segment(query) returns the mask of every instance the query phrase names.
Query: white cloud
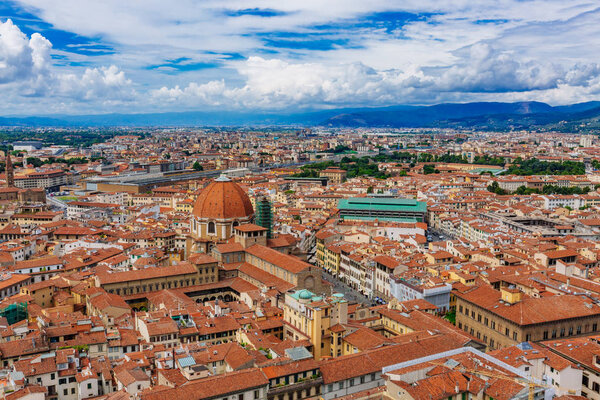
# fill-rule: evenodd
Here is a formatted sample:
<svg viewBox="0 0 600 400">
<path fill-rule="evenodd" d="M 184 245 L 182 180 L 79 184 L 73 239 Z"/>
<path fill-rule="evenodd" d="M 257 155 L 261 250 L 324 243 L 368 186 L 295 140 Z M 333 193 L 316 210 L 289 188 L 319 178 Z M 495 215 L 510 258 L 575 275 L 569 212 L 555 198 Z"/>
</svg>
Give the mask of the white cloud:
<svg viewBox="0 0 600 400">
<path fill-rule="evenodd" d="M 132 84 L 131 80 L 126 78 L 125 73 L 112 64 L 110 67 L 92 68 L 87 68 L 83 75 L 71 74 L 63 74 L 58 76 L 58 84 L 57 89 L 61 94 L 81 100 L 113 99 L 126 100 L 135 98 L 135 91 L 131 88 Z"/>
<path fill-rule="evenodd" d="M 41 75 L 46 74 L 50 61 L 50 53 L 51 43 L 38 33 L 34 33 L 30 39 L 9 19 L 4 23 L 0 22 L 0 84 L 24 81 L 32 79 L 35 80 Z"/>
<path fill-rule="evenodd" d="M 509 53 L 501 52 L 483 44 L 471 47 L 463 63 L 449 68 L 432 70 L 428 72 L 414 65 L 404 69 L 376 70 L 360 63 L 329 65 L 314 63 L 292 63 L 277 59 L 267 59 L 252 57 L 238 67 L 238 73 L 245 78 L 245 85 L 230 88 L 223 80 L 209 82 L 204 84 L 192 83 L 183 88 L 177 86 L 173 88 L 163 87 L 152 92 L 153 98 L 188 105 L 226 105 L 237 107 L 280 109 L 296 106 L 338 106 L 368 104 L 377 105 L 428 102 L 455 98 L 461 94 L 473 95 L 479 93 L 485 93 L 565 91 L 574 86 L 588 87 L 598 76 L 600 68 L 597 64 L 575 65 L 568 69 L 550 63 L 544 64 L 518 60 Z"/>
<path fill-rule="evenodd" d="M 279 109 L 294 106 L 308 106 L 370 103 L 381 104 L 397 101 L 401 91 L 430 84 L 431 79 L 427 77 L 420 71 L 377 71 L 361 63 L 343 64 L 334 66 L 315 63 L 291 63 L 277 59 L 264 59 L 260 57 L 251 57 L 238 68 L 238 73 L 245 78 L 245 85 L 238 87 L 227 87 L 223 80 L 209 82 L 205 84 L 191 83 L 183 89 L 177 86 L 170 89 L 165 87 L 152 92 L 154 98 L 193 104 L 217 105 L 226 104 L 242 107 Z"/>
<path fill-rule="evenodd" d="M 76 0 L 18 0 L 27 10 L 59 29 L 99 39 L 116 49 L 115 55 L 89 56 L 68 53 L 77 43 L 55 50 L 43 36 L 35 33 L 29 40 L 12 22 L 7 40 L 0 37 L 0 61 L 9 60 L 4 71 L 0 63 L 0 84 L 11 85 L 18 95 L 58 98 L 78 111 L 77 103 L 109 105 L 127 103 L 133 107 L 157 110 L 204 107 L 273 109 L 357 105 L 375 105 L 481 100 L 545 100 L 558 103 L 598 98 L 597 82 L 600 69 L 594 56 L 600 51 L 600 42 L 591 39 L 600 35 L 599 12 L 595 3 L 588 0 L 480 0 L 408 0 L 400 2 L 385 0 L 330 0 L 325 8 L 318 0 L 234 0 L 178 1 L 165 5 L 165 1 L 147 0 L 143 7 L 136 3 L 111 0 L 96 2 Z M 304 40 L 303 34 L 317 31 L 318 24 L 330 25 L 333 37 L 350 40 L 352 46 L 323 50 L 277 48 L 271 60 L 264 56 L 275 45 L 264 45 L 257 33 L 284 32 L 299 40 Z M 377 23 L 369 26 L 366 16 L 385 11 L 401 11 L 409 13 L 432 13 L 429 17 L 411 21 L 390 32 Z M 218 68 L 180 72 L 166 61 L 185 57 L 191 62 L 222 62 Z M 283 11 L 270 19 L 254 15 L 230 18 L 222 11 L 254 8 Z M 92 67 L 86 69 L 51 66 L 50 51 L 71 60 L 90 63 Z M 226 52 L 237 53 L 248 58 L 227 60 Z M 147 88 L 144 96 L 135 91 L 141 87 Z M 352 21 L 360 24 L 359 28 L 352 27 Z"/>
<path fill-rule="evenodd" d="M 6 102 L 19 104 L 18 97 L 59 99 L 73 104 L 74 101 L 109 102 L 133 100 L 136 96 L 131 79 L 126 78 L 124 72 L 114 65 L 108 67 L 88 68 L 81 73 L 73 71 L 69 72 L 53 67 L 50 53 L 52 45 L 47 39 L 38 33 L 33 33 L 29 39 L 9 18 L 5 23 L 0 22 L 0 84 Z"/>
</svg>

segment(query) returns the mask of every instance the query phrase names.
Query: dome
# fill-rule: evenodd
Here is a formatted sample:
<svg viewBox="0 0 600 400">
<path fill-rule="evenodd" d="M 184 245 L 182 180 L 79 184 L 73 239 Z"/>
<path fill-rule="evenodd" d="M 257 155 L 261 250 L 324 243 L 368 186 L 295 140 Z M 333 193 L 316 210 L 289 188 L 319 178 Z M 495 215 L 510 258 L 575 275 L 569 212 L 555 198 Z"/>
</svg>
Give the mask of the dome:
<svg viewBox="0 0 600 400">
<path fill-rule="evenodd" d="M 312 293 L 309 291 L 305 289 L 302 289 L 298 294 L 298 298 L 302 300 L 308 300 L 312 298 Z"/>
<path fill-rule="evenodd" d="M 205 219 L 227 219 L 246 218 L 253 215 L 254 211 L 249 197 L 239 185 L 223 175 L 205 187 L 196 199 L 193 210 L 193 214 L 196 218 Z"/>
</svg>

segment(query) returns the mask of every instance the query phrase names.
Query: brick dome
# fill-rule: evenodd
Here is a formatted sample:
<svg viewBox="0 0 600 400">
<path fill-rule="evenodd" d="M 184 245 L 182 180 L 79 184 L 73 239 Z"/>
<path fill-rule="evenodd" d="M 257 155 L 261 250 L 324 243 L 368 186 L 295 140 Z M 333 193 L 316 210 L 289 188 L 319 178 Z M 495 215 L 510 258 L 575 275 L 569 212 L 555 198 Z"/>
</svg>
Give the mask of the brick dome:
<svg viewBox="0 0 600 400">
<path fill-rule="evenodd" d="M 203 189 L 196 199 L 193 210 L 193 215 L 199 219 L 211 219 L 220 220 L 227 219 L 246 218 L 252 216 L 254 213 L 253 207 L 248 196 L 240 186 L 225 176 L 222 176 L 216 179 Z"/>
</svg>

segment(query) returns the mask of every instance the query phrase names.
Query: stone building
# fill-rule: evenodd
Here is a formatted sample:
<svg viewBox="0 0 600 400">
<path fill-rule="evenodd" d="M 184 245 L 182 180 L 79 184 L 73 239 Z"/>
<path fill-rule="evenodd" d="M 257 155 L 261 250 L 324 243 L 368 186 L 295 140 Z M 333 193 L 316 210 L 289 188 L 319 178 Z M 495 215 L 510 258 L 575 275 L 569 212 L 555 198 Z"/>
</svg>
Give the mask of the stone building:
<svg viewBox="0 0 600 400">
<path fill-rule="evenodd" d="M 496 349 L 514 345 L 526 341 L 536 342 L 553 339 L 587 335 L 599 332 L 600 322 L 600 306 L 584 295 L 561 295 L 537 298 L 530 297 L 513 288 L 505 287 L 498 291 L 487 285 L 478 286 L 464 292 L 456 292 L 456 324 L 460 328 L 486 343 L 489 349 Z"/>
<path fill-rule="evenodd" d="M 234 232 L 234 228 L 240 225 L 252 222 L 254 218 L 254 212 L 251 201 L 248 196 L 240 186 L 225 176 L 221 176 L 212 182 L 200 193 L 195 202 L 190 223 L 192 235 L 197 239 L 213 242 L 225 241 L 233 236 Z"/>
</svg>

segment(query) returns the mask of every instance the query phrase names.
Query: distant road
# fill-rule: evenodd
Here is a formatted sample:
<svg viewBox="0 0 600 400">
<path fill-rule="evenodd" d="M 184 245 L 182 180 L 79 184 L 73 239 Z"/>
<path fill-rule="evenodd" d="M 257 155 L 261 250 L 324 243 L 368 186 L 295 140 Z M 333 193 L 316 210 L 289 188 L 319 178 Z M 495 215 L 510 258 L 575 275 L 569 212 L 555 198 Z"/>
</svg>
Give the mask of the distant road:
<svg viewBox="0 0 600 400">
<path fill-rule="evenodd" d="M 61 200 L 58 199 L 54 197 L 48 196 L 46 196 L 47 202 L 48 200 L 51 204 L 52 205 L 59 208 L 64 211 L 65 210 L 67 209 L 67 204 Z"/>
</svg>

